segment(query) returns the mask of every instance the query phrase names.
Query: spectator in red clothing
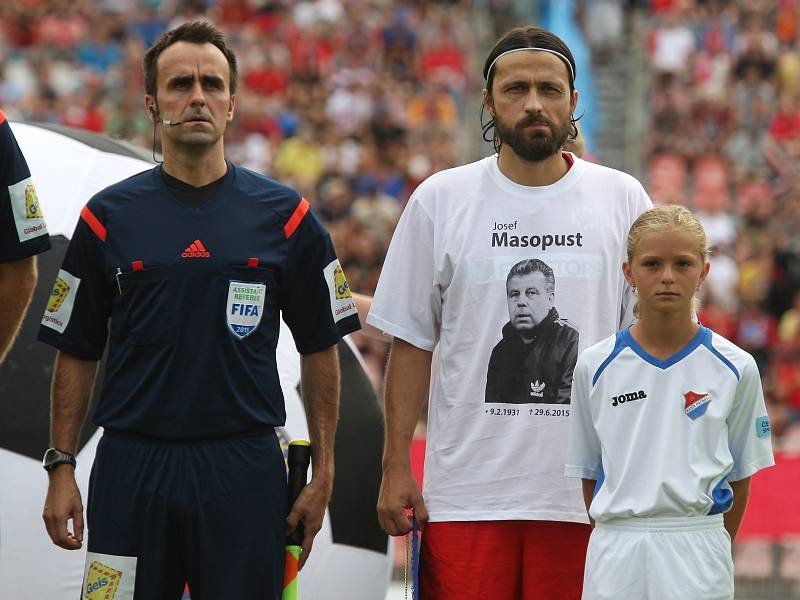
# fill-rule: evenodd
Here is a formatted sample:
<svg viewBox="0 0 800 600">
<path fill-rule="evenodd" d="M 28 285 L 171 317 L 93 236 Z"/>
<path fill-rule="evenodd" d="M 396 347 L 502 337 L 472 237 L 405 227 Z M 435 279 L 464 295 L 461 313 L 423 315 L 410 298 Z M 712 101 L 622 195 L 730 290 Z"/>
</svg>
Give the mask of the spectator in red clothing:
<svg viewBox="0 0 800 600">
<path fill-rule="evenodd" d="M 420 60 L 420 76 L 424 79 L 430 81 L 443 81 L 447 83 L 450 91 L 459 96 L 463 93 L 467 83 L 465 59 L 463 50 L 458 44 L 445 22 L 441 26 L 439 34 L 422 52 Z"/>
<path fill-rule="evenodd" d="M 800 109 L 795 98 L 788 95 L 780 96 L 778 109 L 773 118 L 769 126 L 769 132 L 773 139 L 778 142 L 782 142 L 796 140 L 800 135 Z"/>
<path fill-rule="evenodd" d="M 66 125 L 100 133 L 106 130 L 105 116 L 99 104 L 101 94 L 95 90 L 88 88 L 83 90 L 63 114 L 62 122 Z"/>
<path fill-rule="evenodd" d="M 714 295 L 710 290 L 706 289 L 702 301 L 702 308 L 697 312 L 698 319 L 701 323 L 727 339 L 733 339 L 736 333 L 736 321 L 733 313 L 718 304 Z"/>
<path fill-rule="evenodd" d="M 283 97 L 289 85 L 289 77 L 285 68 L 278 63 L 268 50 L 255 56 L 244 78 L 244 83 L 252 90 L 264 96 L 274 96 Z"/>
<path fill-rule="evenodd" d="M 38 25 L 36 37 L 38 43 L 51 46 L 63 50 L 73 50 L 84 38 L 89 30 L 89 24 L 84 16 L 70 9 L 70 0 L 61 0 L 50 3 L 50 11 L 41 20 Z"/>
<path fill-rule="evenodd" d="M 774 389 L 777 400 L 789 410 L 788 419 L 796 422 L 800 421 L 800 353 L 795 349 L 780 353 L 776 358 L 771 369 L 774 382 Z"/>
</svg>

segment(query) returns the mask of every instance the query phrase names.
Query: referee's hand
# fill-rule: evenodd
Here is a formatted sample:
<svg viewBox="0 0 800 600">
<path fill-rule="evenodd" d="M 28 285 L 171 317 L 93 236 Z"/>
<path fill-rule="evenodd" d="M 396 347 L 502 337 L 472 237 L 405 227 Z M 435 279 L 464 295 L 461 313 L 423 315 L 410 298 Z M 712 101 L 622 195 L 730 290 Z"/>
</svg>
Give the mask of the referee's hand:
<svg viewBox="0 0 800 600">
<path fill-rule="evenodd" d="M 300 522 L 302 522 L 304 535 L 302 545 L 302 550 L 298 566 L 298 571 L 302 570 L 311 553 L 313 542 L 316 535 L 321 529 L 326 509 L 330 501 L 332 490 L 333 472 L 325 476 L 315 474 L 310 481 L 303 489 L 295 502 L 287 519 L 287 535 L 292 534 Z"/>
<path fill-rule="evenodd" d="M 423 528 L 428 519 L 428 515 L 420 488 L 412 474 L 410 468 L 398 467 L 388 467 L 384 469 L 377 507 L 378 517 L 380 525 L 387 534 L 395 536 L 406 535 L 412 528 L 411 518 L 407 513 L 407 509 L 413 508 L 419 527 Z"/>
<path fill-rule="evenodd" d="M 80 493 L 74 475 L 74 468 L 70 465 L 60 465 L 48 474 L 49 480 L 48 490 L 43 513 L 43 518 L 48 533 L 53 543 L 65 549 L 73 550 L 82 548 L 84 526 L 83 507 Z M 73 525 L 73 531 L 68 531 L 68 522 L 71 518 Z"/>
</svg>

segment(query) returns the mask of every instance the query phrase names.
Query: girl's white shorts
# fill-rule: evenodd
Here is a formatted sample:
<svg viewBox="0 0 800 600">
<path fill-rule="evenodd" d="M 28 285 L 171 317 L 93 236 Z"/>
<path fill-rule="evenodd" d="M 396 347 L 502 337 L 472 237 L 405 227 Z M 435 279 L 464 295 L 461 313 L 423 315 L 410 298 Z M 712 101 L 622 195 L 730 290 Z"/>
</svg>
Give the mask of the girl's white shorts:
<svg viewBox="0 0 800 600">
<path fill-rule="evenodd" d="M 597 523 L 591 535 L 587 554 L 582 599 L 587 600 L 732 600 L 734 596 L 733 567 L 730 536 L 724 528 L 722 514 L 718 515 L 670 518 L 633 518 L 615 519 Z"/>
</svg>

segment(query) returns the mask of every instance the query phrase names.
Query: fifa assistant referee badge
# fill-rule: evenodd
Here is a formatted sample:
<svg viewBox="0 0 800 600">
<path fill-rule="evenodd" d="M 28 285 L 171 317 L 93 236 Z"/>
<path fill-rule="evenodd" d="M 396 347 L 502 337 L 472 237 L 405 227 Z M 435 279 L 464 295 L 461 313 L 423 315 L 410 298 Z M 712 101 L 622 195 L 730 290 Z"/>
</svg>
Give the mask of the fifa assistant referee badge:
<svg viewBox="0 0 800 600">
<path fill-rule="evenodd" d="M 74 455 L 52 447 L 47 449 L 44 455 L 42 464 L 44 469 L 48 472 L 52 471 L 53 469 L 62 464 L 69 464 L 76 468 L 76 459 Z"/>
</svg>

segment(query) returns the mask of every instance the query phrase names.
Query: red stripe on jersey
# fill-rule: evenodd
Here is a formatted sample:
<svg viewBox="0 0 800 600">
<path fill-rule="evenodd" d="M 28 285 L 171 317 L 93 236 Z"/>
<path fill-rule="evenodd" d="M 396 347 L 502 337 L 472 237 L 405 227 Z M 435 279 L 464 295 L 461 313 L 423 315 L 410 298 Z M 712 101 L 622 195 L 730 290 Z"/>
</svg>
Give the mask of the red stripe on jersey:
<svg viewBox="0 0 800 600">
<path fill-rule="evenodd" d="M 571 154 L 566 152 L 562 152 L 562 156 L 565 160 L 566 161 L 568 166 L 568 170 L 571 168 L 574 163 L 574 159 L 572 155 Z"/>
<path fill-rule="evenodd" d="M 287 239 L 291 237 L 302 221 L 309 209 L 309 203 L 305 198 L 301 198 L 301 200 L 287 223 L 285 224 L 284 229 L 285 235 Z"/>
<path fill-rule="evenodd" d="M 198 250 L 201 251 L 205 252 L 207 250 L 206 249 L 201 241 L 198 239 L 199 240 L 195 240 L 194 244 L 196 244 Z"/>
<path fill-rule="evenodd" d="M 247 266 L 250 267 L 258 267 L 259 265 L 259 260 L 260 259 L 252 257 L 248 259 Z"/>
<path fill-rule="evenodd" d="M 107 231 L 105 227 L 90 210 L 87 204 L 81 211 L 81 217 L 98 237 L 101 241 L 105 242 L 107 237 Z"/>
<path fill-rule="evenodd" d="M 6 121 L 7 119 L 6 115 L 0 110 L 0 125 Z"/>
</svg>

